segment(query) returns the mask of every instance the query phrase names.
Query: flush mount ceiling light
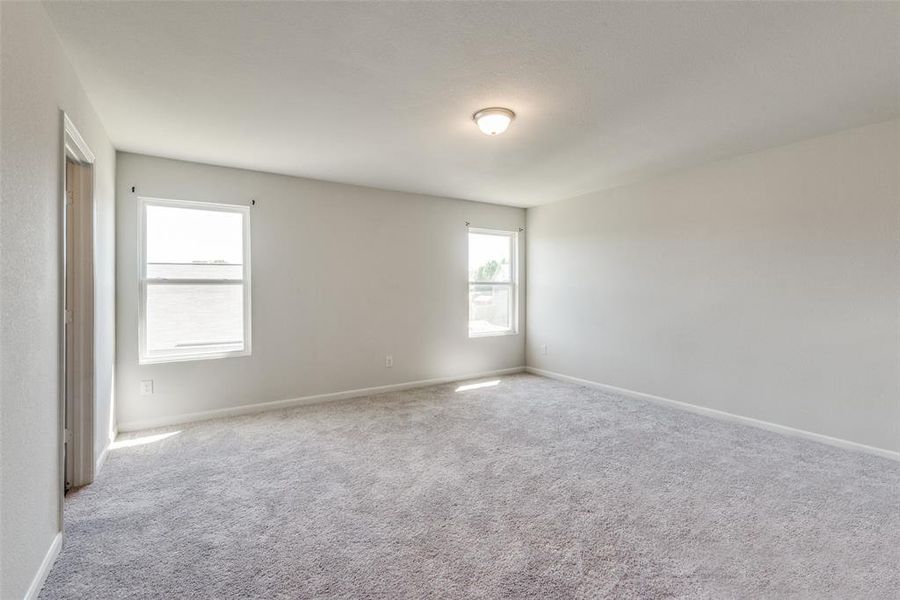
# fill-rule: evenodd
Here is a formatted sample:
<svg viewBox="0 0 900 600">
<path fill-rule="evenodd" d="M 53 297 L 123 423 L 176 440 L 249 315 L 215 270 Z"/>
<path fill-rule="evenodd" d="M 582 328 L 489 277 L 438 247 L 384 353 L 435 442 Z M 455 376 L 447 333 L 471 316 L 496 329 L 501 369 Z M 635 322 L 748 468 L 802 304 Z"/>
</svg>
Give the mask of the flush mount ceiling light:
<svg viewBox="0 0 900 600">
<path fill-rule="evenodd" d="M 506 131 L 512 121 L 515 117 L 515 113 L 510 109 L 499 107 L 483 108 L 475 113 L 474 112 L 473 119 L 479 128 L 484 134 L 492 136 L 500 134 Z"/>
</svg>

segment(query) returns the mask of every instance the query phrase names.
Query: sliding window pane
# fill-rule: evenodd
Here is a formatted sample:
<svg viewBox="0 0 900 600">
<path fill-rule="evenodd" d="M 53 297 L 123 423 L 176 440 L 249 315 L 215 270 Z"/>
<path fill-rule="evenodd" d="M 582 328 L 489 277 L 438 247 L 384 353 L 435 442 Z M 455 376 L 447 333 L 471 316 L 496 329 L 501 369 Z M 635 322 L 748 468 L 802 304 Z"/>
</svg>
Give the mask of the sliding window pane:
<svg viewBox="0 0 900 600">
<path fill-rule="evenodd" d="M 512 237 L 508 234 L 498 235 L 474 233 L 469 233 L 469 282 L 512 282 Z"/>
<path fill-rule="evenodd" d="M 184 353 L 222 351 L 239 351 L 243 349 L 244 330 L 243 311 L 243 284 L 149 284 L 147 285 L 146 344 L 148 353 Z"/>
<path fill-rule="evenodd" d="M 510 285 L 491 285 L 471 284 L 469 288 L 469 334 L 485 334 L 507 332 L 512 331 L 512 289 Z"/>
<path fill-rule="evenodd" d="M 146 210 L 146 257 L 148 278 L 184 279 L 243 279 L 243 214 L 237 212 L 154 205 L 147 205 Z"/>
</svg>

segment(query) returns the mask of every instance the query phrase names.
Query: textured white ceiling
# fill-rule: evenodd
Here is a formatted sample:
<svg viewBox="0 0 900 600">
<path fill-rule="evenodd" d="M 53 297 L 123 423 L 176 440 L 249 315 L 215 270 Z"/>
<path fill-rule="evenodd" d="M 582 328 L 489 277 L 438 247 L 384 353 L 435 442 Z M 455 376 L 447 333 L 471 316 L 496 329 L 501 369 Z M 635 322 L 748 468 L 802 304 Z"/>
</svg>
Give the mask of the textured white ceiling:
<svg viewBox="0 0 900 600">
<path fill-rule="evenodd" d="M 115 147 L 128 151 L 385 188 L 523 206 L 539 204 L 621 184 L 679 168 L 897 116 L 900 109 L 900 3 L 680 3 L 487 3 L 51 2 L 46 6 Z M 511 107 L 519 116 L 507 133 L 492 139 L 481 134 L 469 118 L 476 109 L 494 105 Z"/>
</svg>

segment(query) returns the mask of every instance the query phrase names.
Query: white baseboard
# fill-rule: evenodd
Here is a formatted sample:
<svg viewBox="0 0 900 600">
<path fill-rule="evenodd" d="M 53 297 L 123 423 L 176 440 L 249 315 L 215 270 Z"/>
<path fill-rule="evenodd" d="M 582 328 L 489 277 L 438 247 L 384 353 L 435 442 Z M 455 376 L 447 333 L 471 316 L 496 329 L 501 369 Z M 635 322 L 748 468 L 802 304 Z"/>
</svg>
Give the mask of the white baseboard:
<svg viewBox="0 0 900 600">
<path fill-rule="evenodd" d="M 131 421 L 119 423 L 117 428 L 119 432 L 129 432 L 187 423 L 263 412 L 325 402 L 341 400 L 389 392 L 418 388 L 464 380 L 505 375 L 524 372 L 525 366 L 457 376 L 430 379 L 329 393 L 206 411 Z"/>
<path fill-rule="evenodd" d="M 58 532 L 55 537 L 31 583 L 24 597 L 25 600 L 36 600 L 60 552 L 62 544 L 62 533 Z"/>
<path fill-rule="evenodd" d="M 569 382 L 616 394 L 640 399 L 673 407 L 725 421 L 751 426 L 795 437 L 803 438 L 843 448 L 867 453 L 894 460 L 900 461 L 900 452 L 897 452 L 795 428 L 722 411 L 623 388 L 613 386 L 533 367 L 526 367 L 526 371 L 533 374 Z"/>
</svg>

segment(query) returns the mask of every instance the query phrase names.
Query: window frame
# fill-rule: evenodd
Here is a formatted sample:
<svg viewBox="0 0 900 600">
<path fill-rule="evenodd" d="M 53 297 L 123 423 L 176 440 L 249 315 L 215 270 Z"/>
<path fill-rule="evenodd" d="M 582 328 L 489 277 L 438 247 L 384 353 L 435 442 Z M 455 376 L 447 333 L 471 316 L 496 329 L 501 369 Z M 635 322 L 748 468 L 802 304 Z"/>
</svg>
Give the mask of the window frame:
<svg viewBox="0 0 900 600">
<path fill-rule="evenodd" d="M 519 291 L 518 281 L 519 277 L 519 230 L 510 230 L 474 227 L 469 226 L 467 230 L 466 238 L 467 250 L 467 278 L 468 282 L 467 295 L 471 293 L 471 286 L 476 285 L 508 286 L 510 291 L 509 296 L 510 328 L 499 331 L 473 333 L 469 327 L 471 312 L 471 305 L 467 299 L 467 319 L 466 328 L 469 339 L 488 337 L 495 337 L 515 335 L 519 334 L 519 299 L 518 295 Z M 469 234 L 491 235 L 508 237 L 510 241 L 510 282 L 483 281 L 471 280 L 468 275 L 468 257 L 470 250 Z"/>
<path fill-rule="evenodd" d="M 138 319 L 139 365 L 215 359 L 250 356 L 252 335 L 251 324 L 251 272 L 250 207 L 244 205 L 138 196 Z M 229 212 L 242 214 L 242 279 L 190 279 L 148 278 L 146 270 L 147 243 L 146 212 L 148 206 L 170 207 L 215 212 Z M 196 350 L 181 352 L 149 353 L 147 347 L 147 287 L 154 284 L 177 285 L 243 285 L 243 348 L 239 350 L 197 352 Z"/>
</svg>

